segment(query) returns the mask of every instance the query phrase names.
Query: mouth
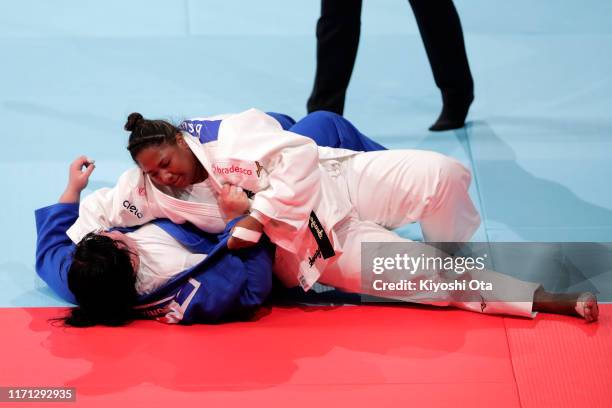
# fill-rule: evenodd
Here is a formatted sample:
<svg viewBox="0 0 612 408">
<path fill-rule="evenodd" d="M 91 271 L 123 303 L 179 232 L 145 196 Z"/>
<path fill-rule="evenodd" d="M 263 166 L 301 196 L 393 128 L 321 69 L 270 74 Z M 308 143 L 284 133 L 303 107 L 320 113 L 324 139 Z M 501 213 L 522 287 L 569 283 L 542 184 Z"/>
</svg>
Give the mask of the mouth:
<svg viewBox="0 0 612 408">
<path fill-rule="evenodd" d="M 183 185 L 182 180 L 183 182 L 183 177 L 181 176 L 177 176 L 171 183 L 172 186 L 177 187 L 183 187 Z"/>
</svg>

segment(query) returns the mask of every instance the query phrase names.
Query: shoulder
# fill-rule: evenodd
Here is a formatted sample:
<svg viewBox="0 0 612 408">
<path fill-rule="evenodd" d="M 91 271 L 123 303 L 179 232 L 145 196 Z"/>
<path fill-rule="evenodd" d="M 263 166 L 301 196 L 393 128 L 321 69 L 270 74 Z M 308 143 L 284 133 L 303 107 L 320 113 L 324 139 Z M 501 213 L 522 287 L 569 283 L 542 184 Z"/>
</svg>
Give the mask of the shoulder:
<svg viewBox="0 0 612 408">
<path fill-rule="evenodd" d="M 137 166 L 123 172 L 119 177 L 114 187 L 111 188 L 107 187 L 99 188 L 84 198 L 83 203 L 88 203 L 91 197 L 105 197 L 110 200 L 114 199 L 119 199 L 120 197 L 136 195 L 139 196 L 144 196 L 146 191 L 145 184 L 145 175 Z"/>
<path fill-rule="evenodd" d="M 135 187 L 142 184 L 145 176 L 143 172 L 140 168 L 136 166 L 123 172 L 119 178 L 116 186 L 122 186 Z"/>
<path fill-rule="evenodd" d="M 258 132 L 281 131 L 282 128 L 278 121 L 271 116 L 264 112 L 255 108 L 251 108 L 243 112 L 230 116 L 223 121 L 223 128 L 230 128 L 237 132 L 257 133 Z"/>
<path fill-rule="evenodd" d="M 212 116 L 202 116 L 185 119 L 178 125 L 179 129 L 187 132 L 193 135 L 198 132 L 200 128 L 204 125 L 216 122 L 220 122 L 226 119 L 236 115 L 235 113 L 226 113 Z"/>
</svg>

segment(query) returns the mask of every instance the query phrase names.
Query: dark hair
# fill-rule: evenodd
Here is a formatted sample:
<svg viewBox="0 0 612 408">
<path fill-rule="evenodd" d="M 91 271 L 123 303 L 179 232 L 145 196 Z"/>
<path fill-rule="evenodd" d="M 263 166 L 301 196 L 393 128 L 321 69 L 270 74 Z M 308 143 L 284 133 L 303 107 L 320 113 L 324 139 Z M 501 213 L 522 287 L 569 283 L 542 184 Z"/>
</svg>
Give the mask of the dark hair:
<svg viewBox="0 0 612 408">
<path fill-rule="evenodd" d="M 99 324 L 109 326 L 120 326 L 128 323 L 137 317 L 133 309 L 138 296 L 135 286 L 136 282 L 136 276 L 131 262 L 129 248 L 107 236 L 90 233 L 79 242 L 74 253 L 71 265 L 68 272 L 68 285 L 70 290 L 74 295 L 79 306 L 72 309 L 69 315 L 63 318 L 65 324 L 70 326 L 83 327 L 93 326 Z"/>
<path fill-rule="evenodd" d="M 144 119 L 140 113 L 135 112 L 129 115 L 124 126 L 125 130 L 131 132 L 128 140 L 128 144 L 127 148 L 131 155 L 134 161 L 136 161 L 136 156 L 144 149 L 151 146 L 166 144 L 172 145 L 176 144 L 176 136 L 180 131 L 177 127 L 166 121 L 162 120 L 150 120 Z"/>
</svg>

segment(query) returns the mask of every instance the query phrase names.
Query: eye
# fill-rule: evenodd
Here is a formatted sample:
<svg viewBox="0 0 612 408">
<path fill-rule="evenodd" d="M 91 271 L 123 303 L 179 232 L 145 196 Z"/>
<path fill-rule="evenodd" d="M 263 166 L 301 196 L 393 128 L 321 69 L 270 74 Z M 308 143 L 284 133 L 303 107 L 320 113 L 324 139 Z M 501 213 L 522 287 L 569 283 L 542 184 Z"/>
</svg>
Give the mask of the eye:
<svg viewBox="0 0 612 408">
<path fill-rule="evenodd" d="M 160 163 L 160 167 L 163 168 L 165 168 L 169 166 L 170 162 L 170 161 L 171 160 L 167 159 L 165 160 Z"/>
</svg>

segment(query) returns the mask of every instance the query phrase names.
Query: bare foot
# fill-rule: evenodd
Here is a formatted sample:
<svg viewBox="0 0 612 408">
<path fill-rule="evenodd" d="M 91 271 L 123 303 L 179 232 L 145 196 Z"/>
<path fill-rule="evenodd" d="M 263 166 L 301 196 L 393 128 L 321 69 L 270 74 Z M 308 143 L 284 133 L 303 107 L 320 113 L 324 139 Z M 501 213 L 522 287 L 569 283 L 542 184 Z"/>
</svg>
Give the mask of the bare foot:
<svg viewBox="0 0 612 408">
<path fill-rule="evenodd" d="M 540 287 L 534 294 L 533 310 L 549 313 L 578 316 L 582 318 L 588 323 L 593 322 L 598 320 L 599 310 L 596 296 L 590 292 L 572 293 L 567 294 L 561 293 L 550 293 L 545 291 Z"/>
<path fill-rule="evenodd" d="M 595 295 L 589 292 L 584 292 L 579 295 L 576 301 L 575 310 L 578 314 L 584 318 L 586 322 L 593 322 L 598 320 L 599 311 L 598 306 L 597 299 Z"/>
</svg>

